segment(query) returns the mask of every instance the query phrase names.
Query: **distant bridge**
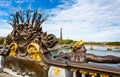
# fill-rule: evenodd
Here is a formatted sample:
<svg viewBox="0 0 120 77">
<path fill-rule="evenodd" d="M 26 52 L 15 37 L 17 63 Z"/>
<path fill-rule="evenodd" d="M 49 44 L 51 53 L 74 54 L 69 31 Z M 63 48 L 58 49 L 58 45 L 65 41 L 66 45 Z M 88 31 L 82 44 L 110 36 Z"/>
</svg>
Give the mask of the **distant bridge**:
<svg viewBox="0 0 120 77">
<path fill-rule="evenodd" d="M 90 48 L 88 49 L 93 50 L 95 47 L 100 46 L 107 48 L 106 49 L 106 50 L 111 51 L 114 49 L 112 48 L 119 49 L 120 49 L 120 46 L 110 45 L 96 45 L 92 44 L 87 46 Z"/>
</svg>

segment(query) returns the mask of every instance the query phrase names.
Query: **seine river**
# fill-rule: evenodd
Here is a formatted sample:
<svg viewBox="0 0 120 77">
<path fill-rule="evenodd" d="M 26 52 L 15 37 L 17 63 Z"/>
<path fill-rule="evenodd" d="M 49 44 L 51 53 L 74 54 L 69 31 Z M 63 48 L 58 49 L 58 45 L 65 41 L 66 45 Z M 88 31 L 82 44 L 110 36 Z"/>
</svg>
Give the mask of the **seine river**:
<svg viewBox="0 0 120 77">
<path fill-rule="evenodd" d="M 100 46 L 93 47 L 95 48 L 92 50 L 90 50 L 88 46 L 86 46 L 87 52 L 85 53 L 91 53 L 97 55 L 103 56 L 108 55 L 112 55 L 120 57 L 120 49 L 117 49 L 113 48 L 112 51 L 108 51 L 107 48 Z M 63 50 L 59 50 L 53 51 L 51 52 L 53 56 L 56 55 L 57 55 L 61 52 L 68 53 L 66 52 L 70 52 L 70 49 L 61 49 Z M 103 64 L 99 63 L 95 63 L 93 64 L 105 65 L 109 66 L 118 67 L 118 65 L 120 66 L 120 62 L 119 64 L 105 64 L 106 63 Z M 93 62 L 88 62 L 91 63 Z"/>
</svg>

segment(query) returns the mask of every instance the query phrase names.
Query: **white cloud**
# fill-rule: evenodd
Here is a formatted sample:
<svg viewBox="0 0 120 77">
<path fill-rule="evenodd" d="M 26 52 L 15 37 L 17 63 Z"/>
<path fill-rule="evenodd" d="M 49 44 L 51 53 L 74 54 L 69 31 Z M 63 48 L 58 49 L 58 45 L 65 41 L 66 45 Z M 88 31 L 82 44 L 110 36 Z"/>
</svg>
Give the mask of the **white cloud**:
<svg viewBox="0 0 120 77">
<path fill-rule="evenodd" d="M 0 36 L 4 36 L 4 37 L 11 33 L 12 29 L 12 27 L 8 24 L 6 23 L 7 21 L 3 19 L 1 19 L 0 22 Z"/>
<path fill-rule="evenodd" d="M 11 5 L 12 4 L 11 1 L 7 0 L 3 1 L 0 1 L 0 7 L 5 7 L 9 8 Z"/>
<path fill-rule="evenodd" d="M 49 32 L 54 33 L 59 37 L 60 26 L 61 27 L 63 28 L 63 36 L 64 38 L 68 38 L 78 40 L 82 39 L 86 41 L 120 41 L 120 36 L 118 36 L 120 33 L 120 1 L 118 0 L 84 0 L 77 0 L 76 2 L 72 4 L 66 3 L 61 5 L 51 10 L 53 11 L 49 11 L 50 13 L 48 14 L 52 15 L 44 25 L 44 29 Z M 117 26 L 115 25 L 116 23 L 117 25 Z"/>
<path fill-rule="evenodd" d="M 87 41 L 120 41 L 120 35 L 119 37 L 120 31 L 120 0 L 75 0 L 77 1 L 71 0 L 61 0 L 63 4 L 57 6 L 56 8 L 48 10 L 47 11 L 50 15 L 50 16 L 47 21 L 43 24 L 43 30 L 49 32 L 47 33 L 52 33 L 59 37 L 60 29 L 62 26 L 63 30 L 63 37 L 69 39 L 79 40 L 81 39 Z M 7 21 L 5 20 L 0 20 L 0 36 L 5 36 L 11 32 L 12 30 L 11 26 L 5 22 Z M 11 9 L 16 9 L 10 5 L 13 4 L 9 1 L 5 1 L 7 2 L 0 2 L 0 7 L 5 7 L 10 8 L 11 6 Z M 2 11 L 0 11 L 0 14 L 3 15 L 7 15 L 7 13 L 5 13 Z M 19 1 L 15 3 L 21 3 L 24 1 Z M 53 2 L 54 2 L 54 0 L 50 0 Z M 4 27 L 1 26 L 5 25 L 4 26 Z M 35 0 L 31 0 L 33 1 Z"/>
<path fill-rule="evenodd" d="M 37 0 L 16 0 L 13 2 L 19 3 L 17 4 L 21 4 L 25 2 L 33 2 Z"/>
<path fill-rule="evenodd" d="M 5 37 L 9 34 L 11 33 L 12 29 L 0 29 L 0 36 L 4 36 Z"/>
<path fill-rule="evenodd" d="M 23 0 L 19 0 L 15 1 L 16 3 L 21 4 L 25 1 Z"/>
<path fill-rule="evenodd" d="M 0 16 L 8 16 L 8 13 L 4 12 L 5 11 L 0 11 Z"/>
</svg>

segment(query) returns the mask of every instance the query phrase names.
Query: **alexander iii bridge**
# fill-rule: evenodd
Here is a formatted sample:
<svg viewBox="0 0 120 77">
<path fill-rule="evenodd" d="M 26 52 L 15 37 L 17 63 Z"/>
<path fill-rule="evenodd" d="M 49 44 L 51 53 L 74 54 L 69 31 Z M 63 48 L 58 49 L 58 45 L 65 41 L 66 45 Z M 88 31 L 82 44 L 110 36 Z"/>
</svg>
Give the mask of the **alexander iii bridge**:
<svg viewBox="0 0 120 77">
<path fill-rule="evenodd" d="M 50 76 L 49 74 L 49 77 L 52 77 L 52 76 L 57 77 L 120 77 L 120 68 L 116 67 L 104 66 L 100 66 L 95 64 L 81 63 L 72 63 L 68 61 L 66 65 L 66 63 L 59 62 L 61 63 L 59 64 L 58 65 L 59 61 L 54 62 L 56 63 L 49 61 L 41 55 L 41 58 L 45 61 L 51 65 L 51 67 L 49 73 L 50 74 L 52 75 Z M 68 67 L 68 66 L 70 67 L 70 71 L 68 72 L 66 72 L 66 70 Z M 2 46 L 0 44 L 0 50 Z M 80 74 L 77 76 L 78 72 Z M 62 67 L 58 67 L 60 66 L 62 65 Z M 71 72 L 71 74 L 67 74 L 69 73 Z M 21 76 L 23 76 L 22 74 L 21 72 Z M 63 46 L 65 46 L 64 44 Z M 39 77 L 38 75 L 37 77 Z"/>
</svg>

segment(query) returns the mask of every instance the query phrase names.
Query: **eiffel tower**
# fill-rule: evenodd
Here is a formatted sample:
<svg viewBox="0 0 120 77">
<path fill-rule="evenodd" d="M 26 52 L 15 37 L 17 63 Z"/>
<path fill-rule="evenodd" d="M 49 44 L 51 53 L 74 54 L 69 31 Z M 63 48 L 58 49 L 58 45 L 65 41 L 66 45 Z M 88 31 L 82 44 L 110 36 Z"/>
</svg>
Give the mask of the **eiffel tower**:
<svg viewBox="0 0 120 77">
<path fill-rule="evenodd" d="M 62 28 L 60 28 L 60 39 L 63 40 L 62 33 Z"/>
</svg>

